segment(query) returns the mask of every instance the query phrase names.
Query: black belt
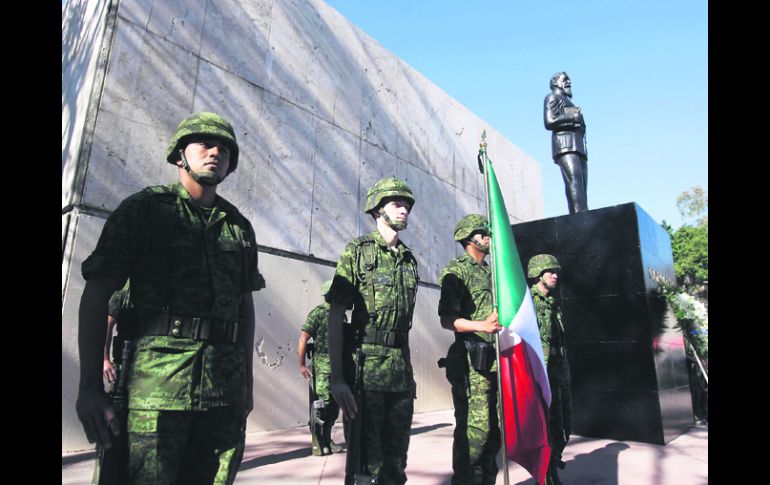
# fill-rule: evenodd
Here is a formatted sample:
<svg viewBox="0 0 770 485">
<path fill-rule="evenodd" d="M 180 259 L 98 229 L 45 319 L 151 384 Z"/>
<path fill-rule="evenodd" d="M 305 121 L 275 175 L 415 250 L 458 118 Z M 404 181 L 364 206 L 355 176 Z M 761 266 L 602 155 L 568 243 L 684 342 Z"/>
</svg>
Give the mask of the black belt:
<svg viewBox="0 0 770 485">
<path fill-rule="evenodd" d="M 361 343 L 372 343 L 389 347 L 402 347 L 408 340 L 408 332 L 386 331 L 388 330 L 373 329 L 375 330 L 368 330 Z"/>
<path fill-rule="evenodd" d="M 464 341 L 487 343 L 485 344 L 495 345 L 495 340 L 487 340 L 479 336 L 474 333 L 468 333 L 464 332 L 462 333 L 458 332 L 454 332 L 455 342 L 466 342 Z"/>
<path fill-rule="evenodd" d="M 238 322 L 215 319 L 207 319 L 196 317 L 187 317 L 165 313 L 161 313 L 142 320 L 141 325 L 141 336 L 157 335 L 168 336 L 220 343 L 239 343 L 242 323 Z"/>
</svg>

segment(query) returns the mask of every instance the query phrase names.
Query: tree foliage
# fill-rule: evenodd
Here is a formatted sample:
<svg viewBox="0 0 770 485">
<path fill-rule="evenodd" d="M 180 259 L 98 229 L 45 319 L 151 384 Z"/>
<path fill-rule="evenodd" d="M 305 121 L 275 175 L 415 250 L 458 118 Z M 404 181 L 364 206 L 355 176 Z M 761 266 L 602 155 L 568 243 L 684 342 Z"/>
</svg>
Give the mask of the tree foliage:
<svg viewBox="0 0 770 485">
<path fill-rule="evenodd" d="M 688 289 L 707 284 L 708 280 L 708 226 L 696 226 L 682 225 L 674 234 L 672 241 L 672 249 L 674 260 L 674 267 L 678 282 Z"/>
<path fill-rule="evenodd" d="M 699 217 L 695 224 L 698 226 L 708 225 L 708 194 L 701 186 L 695 186 L 684 192 L 677 197 L 677 208 L 684 219 Z"/>
<path fill-rule="evenodd" d="M 671 239 L 675 273 L 677 277 L 677 283 L 690 293 L 707 299 L 708 271 L 708 194 L 703 188 L 696 186 L 680 194 L 677 200 L 677 206 L 683 218 L 688 219 L 697 218 L 695 225 L 685 224 L 674 231 L 672 227 L 664 221 L 661 225 L 667 232 Z"/>
</svg>

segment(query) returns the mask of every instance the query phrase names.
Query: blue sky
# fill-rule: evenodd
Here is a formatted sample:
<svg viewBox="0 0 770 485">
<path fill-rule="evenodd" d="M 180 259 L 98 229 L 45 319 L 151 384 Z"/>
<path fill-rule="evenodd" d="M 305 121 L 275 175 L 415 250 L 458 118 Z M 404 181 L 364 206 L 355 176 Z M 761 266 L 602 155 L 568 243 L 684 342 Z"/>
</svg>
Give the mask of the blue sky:
<svg viewBox="0 0 770 485">
<path fill-rule="evenodd" d="M 472 2 L 455 0 L 325 0 L 330 5 L 394 54 L 399 56 L 541 163 L 545 218 L 568 213 L 561 173 L 550 157 L 550 133 L 543 127 L 543 99 L 549 91 L 549 79 L 555 72 L 566 71 L 572 79 L 573 101 L 582 109 L 587 125 L 588 152 L 588 202 L 590 210 L 635 201 L 658 222 L 665 220 L 676 228 L 684 222 L 676 207 L 677 195 L 697 184 L 708 190 L 708 3 L 703 0 L 612 0 L 576 1 L 501 0 Z"/>
</svg>

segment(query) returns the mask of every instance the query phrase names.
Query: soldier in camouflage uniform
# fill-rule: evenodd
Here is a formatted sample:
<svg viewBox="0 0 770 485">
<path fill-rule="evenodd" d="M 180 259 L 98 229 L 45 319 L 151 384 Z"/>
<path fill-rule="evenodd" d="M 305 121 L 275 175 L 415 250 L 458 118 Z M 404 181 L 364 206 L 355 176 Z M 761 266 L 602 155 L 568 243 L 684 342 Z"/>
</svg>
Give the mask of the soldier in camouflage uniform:
<svg viewBox="0 0 770 485">
<path fill-rule="evenodd" d="M 360 410 L 363 414 L 363 442 L 362 463 L 375 484 L 402 484 L 406 482 L 405 472 L 416 388 L 410 357 L 408 334 L 411 327 L 418 282 L 417 263 L 411 251 L 399 238 L 399 231 L 406 228 L 409 214 L 415 203 L 411 190 L 404 181 L 386 177 L 376 182 L 368 191 L 364 211 L 374 218 L 377 227 L 373 232 L 353 240 L 344 249 L 338 261 L 336 273 L 326 301 L 330 303 L 329 330 L 329 345 L 332 375 L 332 392 L 347 419 L 352 419 Z M 353 383 L 353 353 L 360 348 L 363 360 L 363 407 L 358 408 L 348 383 Z M 353 309 L 351 323 L 344 326 L 342 316 L 346 308 Z M 354 452 L 348 445 L 348 460 Z M 352 483 L 352 477 L 346 474 L 346 483 Z"/>
<path fill-rule="evenodd" d="M 247 416 L 252 407 L 252 367 L 254 328 L 254 311 L 251 293 L 264 287 L 264 280 L 258 270 L 255 234 L 249 221 L 231 204 L 216 194 L 217 185 L 238 166 L 239 150 L 232 124 L 214 113 L 196 113 L 181 122 L 169 145 L 166 161 L 178 167 L 179 183 L 148 187 L 122 201 L 106 222 L 94 251 L 81 265 L 86 284 L 80 304 L 79 345 L 81 367 L 80 388 L 76 408 L 89 441 L 108 447 L 116 425 L 110 402 L 102 387 L 101 363 L 108 298 L 130 278 L 131 298 L 136 314 L 135 344 L 128 374 L 128 402 L 129 484 L 232 484 L 242 457 Z"/>
<path fill-rule="evenodd" d="M 453 470 L 452 485 L 495 484 L 498 468 L 496 457 L 502 444 L 497 414 L 497 367 L 494 334 L 502 330 L 493 307 L 491 271 L 485 260 L 490 248 L 488 221 L 483 215 L 469 214 L 462 218 L 455 227 L 454 238 L 463 248 L 466 253 L 451 260 L 440 274 L 441 295 L 438 310 L 442 327 L 455 332 L 455 343 L 451 345 L 446 358 L 439 361 L 440 366 L 445 367 L 447 378 L 451 384 L 456 423 L 453 445 Z"/>
<path fill-rule="evenodd" d="M 343 447 L 335 443 L 331 438 L 331 430 L 339 414 L 339 407 L 331 395 L 330 388 L 330 376 L 331 372 L 328 351 L 328 341 L 327 337 L 328 329 L 327 321 L 329 312 L 329 304 L 325 302 L 313 308 L 308 315 L 305 323 L 302 327 L 298 343 L 299 372 L 304 378 L 313 380 L 313 388 L 318 399 L 324 401 L 324 407 L 320 417 L 324 421 L 323 430 L 323 436 L 319 438 L 319 450 L 313 449 L 313 454 L 324 455 L 343 451 Z M 309 338 L 313 339 L 312 371 L 305 364 Z M 327 294 L 331 285 L 331 281 L 326 281 L 322 286 L 321 291 L 322 297 Z"/>
<path fill-rule="evenodd" d="M 539 254 L 532 257 L 528 264 L 527 277 L 537 281 L 529 288 L 535 307 L 546 366 L 552 394 L 548 424 L 550 445 L 552 449 L 550 463 L 546 481 L 546 485 L 560 485 L 557 470 L 563 469 L 565 465 L 561 458 L 571 433 L 571 398 L 569 366 L 566 353 L 566 344 L 561 312 L 554 290 L 558 284 L 558 277 L 561 267 L 557 259 L 549 254 Z"/>
</svg>

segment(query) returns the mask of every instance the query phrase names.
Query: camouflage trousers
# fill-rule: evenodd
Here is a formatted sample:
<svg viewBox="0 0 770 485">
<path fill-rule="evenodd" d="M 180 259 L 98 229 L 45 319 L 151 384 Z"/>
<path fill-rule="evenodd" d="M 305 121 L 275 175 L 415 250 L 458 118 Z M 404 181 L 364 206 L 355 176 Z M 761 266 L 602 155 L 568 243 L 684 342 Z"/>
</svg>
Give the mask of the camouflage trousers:
<svg viewBox="0 0 770 485">
<path fill-rule="evenodd" d="M 128 484 L 194 485 L 232 484 L 242 459 L 245 440 L 245 416 L 243 410 L 230 407 L 224 407 L 201 411 L 163 411 L 130 409 L 128 417 L 129 469 Z"/>
<path fill-rule="evenodd" d="M 324 402 L 324 407 L 319 418 L 324 421 L 322 428 L 322 436 L 315 436 L 316 442 L 320 444 L 319 452 L 324 447 L 331 447 L 331 435 L 332 429 L 340 413 L 340 409 L 330 392 L 330 367 L 328 364 L 328 356 L 326 356 L 326 365 L 313 365 L 313 378 L 314 390 L 317 398 Z M 310 427 L 311 435 L 315 432 L 311 423 Z M 316 454 L 315 442 L 312 453 Z M 316 359 L 319 360 L 319 354 L 316 354 Z"/>
<path fill-rule="evenodd" d="M 455 378 L 451 380 L 456 424 L 453 445 L 453 485 L 494 484 L 498 471 L 497 457 L 501 446 L 501 438 L 497 410 L 497 372 L 478 372 L 471 367 L 466 354 L 462 351 L 461 355 L 466 359 L 465 378 Z M 450 360 L 454 357 L 450 352 Z"/>
<path fill-rule="evenodd" d="M 569 440 L 571 432 L 571 384 L 568 363 L 566 357 L 558 358 L 550 356 L 547 366 L 547 371 L 552 393 L 552 399 L 549 411 L 549 420 L 548 424 L 550 445 L 552 449 L 551 454 L 551 461 L 555 463 L 562 458 L 562 454 Z"/>
<path fill-rule="evenodd" d="M 405 470 L 407 463 L 407 453 L 409 445 L 415 395 L 413 390 L 404 392 L 364 392 L 363 421 L 362 420 L 363 446 L 362 461 L 365 465 L 369 475 L 378 480 L 378 485 L 403 485 L 407 480 Z"/>
<path fill-rule="evenodd" d="M 331 395 L 330 386 L 331 370 L 328 355 L 316 354 L 314 358 L 313 369 L 314 388 L 317 396 L 324 401 L 327 407 L 336 406 L 336 402 Z"/>
</svg>

